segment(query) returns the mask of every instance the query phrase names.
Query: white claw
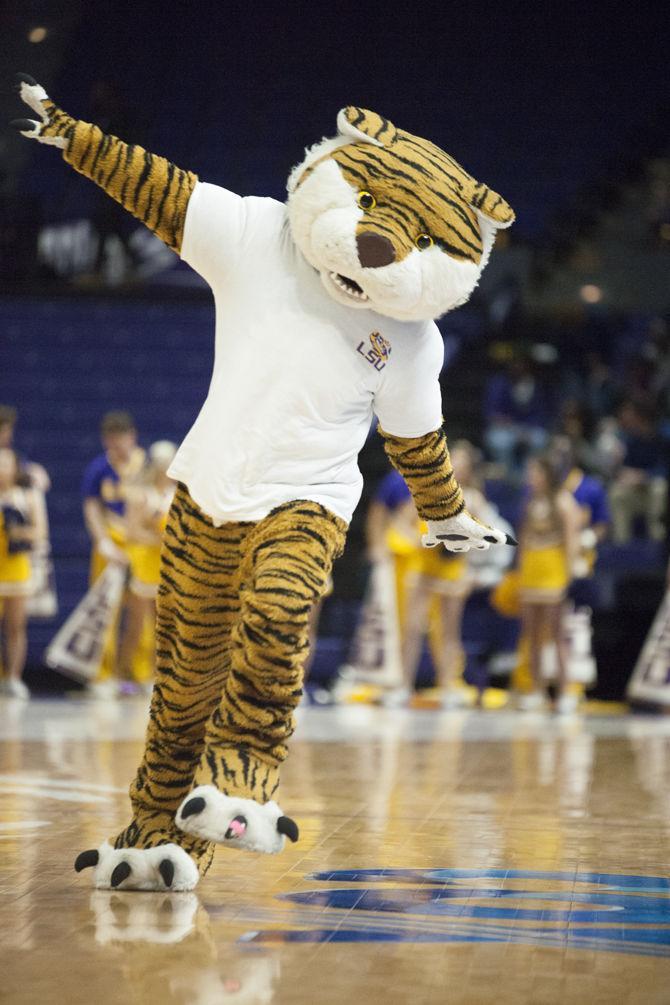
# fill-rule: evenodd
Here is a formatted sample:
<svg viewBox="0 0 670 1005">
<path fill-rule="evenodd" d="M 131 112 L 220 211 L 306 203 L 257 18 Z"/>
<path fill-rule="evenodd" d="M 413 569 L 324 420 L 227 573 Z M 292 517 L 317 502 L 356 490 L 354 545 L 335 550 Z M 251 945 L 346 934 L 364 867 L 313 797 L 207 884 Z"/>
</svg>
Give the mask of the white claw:
<svg viewBox="0 0 670 1005">
<path fill-rule="evenodd" d="M 36 84 L 32 85 L 25 82 L 20 83 L 20 97 L 39 116 L 41 121 L 30 120 L 32 124 L 31 130 L 21 131 L 21 135 L 47 145 L 52 145 L 62 149 L 66 148 L 67 140 L 61 136 L 42 136 L 41 131 L 43 126 L 49 123 L 49 114 L 42 103 L 49 98 L 43 86 Z"/>
<path fill-rule="evenodd" d="M 30 120 L 32 128 L 29 130 L 20 130 L 20 134 L 27 138 L 34 139 L 41 143 L 48 145 L 52 145 L 62 149 L 66 148 L 67 140 L 61 136 L 44 136 L 41 132 L 43 124 L 34 120 Z"/>
<path fill-rule="evenodd" d="M 48 114 L 44 108 L 42 102 L 48 99 L 48 95 L 44 88 L 38 84 L 31 85 L 23 81 L 20 86 L 20 96 L 25 103 L 35 112 L 39 115 L 43 123 L 48 122 Z"/>
<path fill-rule="evenodd" d="M 31 130 L 21 130 L 20 134 L 28 138 L 40 139 L 39 138 L 40 131 L 42 127 L 42 123 L 38 122 L 34 120 L 28 120 L 31 124 Z"/>
</svg>

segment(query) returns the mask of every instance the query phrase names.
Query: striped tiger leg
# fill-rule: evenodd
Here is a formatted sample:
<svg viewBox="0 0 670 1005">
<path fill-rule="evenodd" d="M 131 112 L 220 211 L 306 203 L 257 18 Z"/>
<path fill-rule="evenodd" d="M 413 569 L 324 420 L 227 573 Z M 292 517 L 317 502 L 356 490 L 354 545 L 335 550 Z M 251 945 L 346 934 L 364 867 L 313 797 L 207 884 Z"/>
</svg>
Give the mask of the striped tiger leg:
<svg viewBox="0 0 670 1005">
<path fill-rule="evenodd" d="M 318 503 L 301 501 L 282 505 L 254 526 L 244 543 L 243 576 L 241 612 L 232 633 L 231 671 L 224 681 L 223 695 L 208 724 L 203 755 L 194 777 L 195 786 L 212 784 L 226 795 L 246 797 L 264 803 L 271 799 L 278 785 L 279 767 L 287 755 L 286 743 L 294 730 L 293 714 L 302 694 L 303 665 L 307 654 L 310 611 L 326 591 L 333 561 L 343 551 L 347 525 Z"/>
<path fill-rule="evenodd" d="M 217 529 L 193 502 L 183 486 L 178 487 L 167 523 L 161 559 L 161 578 L 157 607 L 156 650 L 157 673 L 152 697 L 144 756 L 130 790 L 134 821 L 115 840 L 116 847 L 147 847 L 168 841 L 180 844 L 206 867 L 211 859 L 212 847 L 175 829 L 173 821 L 175 810 L 193 784 L 193 777 L 203 749 L 206 725 L 221 696 L 230 665 L 230 632 L 240 613 L 240 581 L 242 548 L 253 524 L 231 523 Z"/>
<path fill-rule="evenodd" d="M 147 811 L 136 807 L 133 819 L 129 825 L 114 838 L 110 839 L 110 843 L 114 849 L 134 848 L 147 849 L 169 844 L 178 845 L 189 854 L 196 864 L 200 875 L 204 875 L 208 870 L 212 862 L 215 848 L 214 844 L 184 833 L 175 826 L 173 813 L 158 811 Z"/>
</svg>

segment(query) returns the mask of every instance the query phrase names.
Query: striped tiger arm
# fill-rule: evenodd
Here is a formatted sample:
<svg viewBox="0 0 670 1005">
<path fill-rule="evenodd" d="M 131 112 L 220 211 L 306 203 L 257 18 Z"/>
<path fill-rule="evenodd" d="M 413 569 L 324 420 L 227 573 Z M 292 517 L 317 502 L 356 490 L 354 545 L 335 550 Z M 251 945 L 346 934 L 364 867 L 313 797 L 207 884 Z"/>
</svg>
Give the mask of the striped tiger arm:
<svg viewBox="0 0 670 1005">
<path fill-rule="evenodd" d="M 426 521 L 444 520 L 459 515 L 465 508 L 463 493 L 454 475 L 445 434 L 441 429 L 416 438 L 402 438 L 386 433 L 380 428 L 386 454 L 394 467 L 406 480 L 420 517 Z"/>
<path fill-rule="evenodd" d="M 21 97 L 40 117 L 41 121 L 27 119 L 17 120 L 12 124 L 24 135 L 62 149 L 64 160 L 86 177 L 93 181 L 144 224 L 176 252 L 180 252 L 188 203 L 198 179 L 195 174 L 176 167 L 164 158 L 150 153 L 138 145 L 128 144 L 111 135 L 105 135 L 99 127 L 73 118 L 56 106 L 41 86 L 24 73 L 17 76 L 17 90 Z"/>
<path fill-rule="evenodd" d="M 78 120 L 74 125 L 68 147 L 64 149 L 63 156 L 78 172 L 91 179 L 176 252 L 180 253 L 188 202 L 198 179 L 196 175 L 178 168 L 163 157 L 152 154 L 137 145 L 129 145 L 113 136 L 105 134 L 96 126 Z"/>
</svg>

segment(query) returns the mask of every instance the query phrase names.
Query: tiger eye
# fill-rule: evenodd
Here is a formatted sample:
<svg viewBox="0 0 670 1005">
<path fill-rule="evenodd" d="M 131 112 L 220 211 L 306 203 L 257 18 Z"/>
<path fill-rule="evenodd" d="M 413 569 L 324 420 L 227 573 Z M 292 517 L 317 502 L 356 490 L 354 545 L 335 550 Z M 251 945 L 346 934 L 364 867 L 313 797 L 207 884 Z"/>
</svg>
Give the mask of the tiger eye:
<svg viewBox="0 0 670 1005">
<path fill-rule="evenodd" d="M 430 247 L 434 244 L 433 238 L 427 234 L 422 234 L 417 237 L 416 241 L 416 245 L 420 250 L 424 250 Z"/>
<path fill-rule="evenodd" d="M 358 206 L 364 210 L 368 210 L 374 208 L 376 204 L 376 200 L 370 192 L 364 190 L 364 191 L 359 192 L 358 199 Z"/>
</svg>

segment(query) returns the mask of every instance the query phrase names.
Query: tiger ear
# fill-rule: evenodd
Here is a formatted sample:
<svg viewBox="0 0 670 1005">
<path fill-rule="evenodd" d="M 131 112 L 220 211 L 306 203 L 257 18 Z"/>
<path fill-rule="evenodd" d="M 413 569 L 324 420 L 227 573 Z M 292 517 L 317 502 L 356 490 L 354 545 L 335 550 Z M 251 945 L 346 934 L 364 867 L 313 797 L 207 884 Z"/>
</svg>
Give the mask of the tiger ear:
<svg viewBox="0 0 670 1005">
<path fill-rule="evenodd" d="M 347 106 L 340 111 L 337 118 L 337 125 L 340 135 L 351 137 L 354 141 L 365 142 L 384 147 L 392 144 L 396 141 L 398 134 L 396 128 L 389 120 L 374 112 L 354 106 Z"/>
<path fill-rule="evenodd" d="M 515 213 L 507 202 L 498 194 L 482 183 L 473 180 L 473 187 L 467 194 L 467 202 L 480 213 L 488 218 L 497 229 L 504 229 L 510 226 L 515 220 Z"/>
</svg>

